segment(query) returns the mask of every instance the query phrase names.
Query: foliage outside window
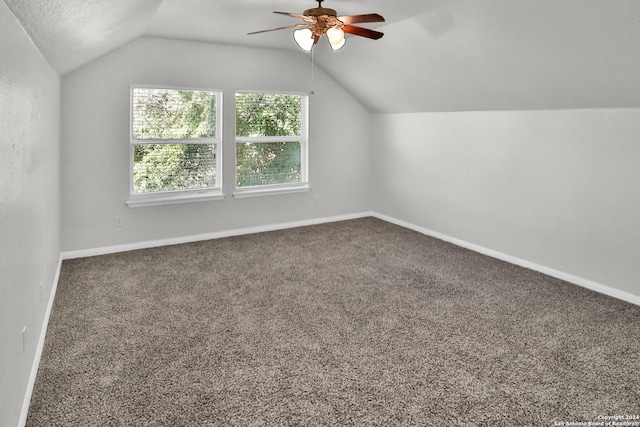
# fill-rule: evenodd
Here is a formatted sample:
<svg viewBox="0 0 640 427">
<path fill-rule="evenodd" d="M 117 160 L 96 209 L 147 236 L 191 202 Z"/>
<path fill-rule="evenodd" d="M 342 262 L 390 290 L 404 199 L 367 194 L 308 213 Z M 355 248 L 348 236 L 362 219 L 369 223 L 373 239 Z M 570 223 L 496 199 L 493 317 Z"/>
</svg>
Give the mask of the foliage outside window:
<svg viewBox="0 0 640 427">
<path fill-rule="evenodd" d="M 308 139 L 307 135 L 308 99 L 306 95 L 294 93 L 236 92 L 236 190 L 256 188 L 287 188 L 307 186 L 307 151 Z"/>
<path fill-rule="evenodd" d="M 220 152 L 221 94 L 216 91 L 161 88 L 133 87 L 131 91 L 131 195 L 161 195 L 166 197 L 187 192 L 200 192 L 220 189 Z"/>
</svg>

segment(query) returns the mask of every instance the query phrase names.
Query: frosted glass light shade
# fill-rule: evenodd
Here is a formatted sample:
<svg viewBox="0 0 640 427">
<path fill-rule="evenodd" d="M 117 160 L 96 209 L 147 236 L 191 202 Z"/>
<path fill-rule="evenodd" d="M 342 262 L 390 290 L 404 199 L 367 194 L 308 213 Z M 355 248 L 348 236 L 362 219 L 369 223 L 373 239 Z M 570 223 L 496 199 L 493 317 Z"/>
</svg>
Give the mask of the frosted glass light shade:
<svg viewBox="0 0 640 427">
<path fill-rule="evenodd" d="M 345 38 L 345 34 L 343 30 L 339 28 L 332 27 L 327 30 L 326 34 L 332 49 L 335 51 L 343 47 L 346 41 Z"/>
<path fill-rule="evenodd" d="M 340 28 L 332 27 L 332 28 L 327 29 L 326 34 L 332 46 L 335 45 L 340 45 L 345 38 L 345 34 L 343 30 Z"/>
<path fill-rule="evenodd" d="M 314 43 L 313 34 L 311 30 L 307 28 L 303 29 L 298 29 L 293 32 L 294 39 L 299 47 L 305 51 L 310 52 L 312 49 Z"/>
<path fill-rule="evenodd" d="M 341 42 L 337 43 L 332 43 L 330 39 L 329 41 L 330 45 L 333 51 L 336 51 L 340 49 L 345 45 L 346 41 L 346 39 L 342 39 Z"/>
</svg>

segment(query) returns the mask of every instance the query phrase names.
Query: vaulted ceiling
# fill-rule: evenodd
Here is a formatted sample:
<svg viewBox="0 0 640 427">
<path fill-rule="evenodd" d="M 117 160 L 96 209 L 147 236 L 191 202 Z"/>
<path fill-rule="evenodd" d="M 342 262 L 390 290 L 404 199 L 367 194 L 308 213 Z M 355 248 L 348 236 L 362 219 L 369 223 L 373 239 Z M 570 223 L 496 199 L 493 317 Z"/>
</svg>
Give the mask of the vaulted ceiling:
<svg viewBox="0 0 640 427">
<path fill-rule="evenodd" d="M 329 74 L 372 112 L 394 113 L 440 111 L 640 107 L 640 8 L 639 0 L 327 0 L 322 6 L 336 9 L 340 15 L 378 12 L 386 18 L 386 23 L 365 26 L 385 32 L 385 37 L 376 41 L 349 36 L 346 47 L 333 53 L 326 44 L 319 44 L 314 51 L 314 64 Z M 54 68 L 64 74 L 140 36 L 150 36 L 276 49 L 289 49 L 293 54 L 311 57 L 294 46 L 291 29 L 248 36 L 248 32 L 294 24 L 297 20 L 271 11 L 300 12 L 317 4 L 310 0 L 4 0 Z"/>
</svg>

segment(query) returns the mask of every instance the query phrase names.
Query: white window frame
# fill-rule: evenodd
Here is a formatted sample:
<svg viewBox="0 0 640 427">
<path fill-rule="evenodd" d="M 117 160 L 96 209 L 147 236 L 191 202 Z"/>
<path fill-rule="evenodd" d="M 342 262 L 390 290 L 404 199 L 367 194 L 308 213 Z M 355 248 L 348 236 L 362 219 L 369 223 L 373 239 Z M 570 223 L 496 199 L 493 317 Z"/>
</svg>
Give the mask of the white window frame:
<svg viewBox="0 0 640 427">
<path fill-rule="evenodd" d="M 222 191 L 222 182 L 223 172 L 222 167 L 223 145 L 222 141 L 223 131 L 223 92 L 219 89 L 185 87 L 165 85 L 154 85 L 130 84 L 129 139 L 129 198 L 126 203 L 130 208 L 205 201 L 220 200 L 224 198 Z M 214 92 L 216 97 L 216 134 L 211 138 L 165 139 L 134 140 L 133 135 L 133 95 L 134 89 L 159 89 Z M 134 158 L 134 147 L 138 145 L 155 145 L 158 144 L 214 144 L 216 160 L 216 187 L 190 190 L 180 190 L 143 193 L 134 193 L 133 180 Z"/>
<path fill-rule="evenodd" d="M 243 137 L 235 136 L 234 157 L 234 190 L 233 194 L 234 198 L 243 198 L 292 193 L 307 192 L 310 190 L 309 179 L 309 157 L 308 153 L 309 149 L 309 94 L 304 92 L 288 91 L 252 90 L 236 90 L 234 93 L 234 102 L 238 93 L 251 93 L 272 94 L 295 95 L 301 97 L 300 136 L 280 136 L 270 137 L 266 136 L 248 137 Z M 300 142 L 300 182 L 279 184 L 239 187 L 236 186 L 236 179 L 237 145 L 247 143 L 268 143 L 271 142 Z M 237 129 L 235 123 L 235 113 L 236 109 L 234 105 L 234 135 Z"/>
</svg>

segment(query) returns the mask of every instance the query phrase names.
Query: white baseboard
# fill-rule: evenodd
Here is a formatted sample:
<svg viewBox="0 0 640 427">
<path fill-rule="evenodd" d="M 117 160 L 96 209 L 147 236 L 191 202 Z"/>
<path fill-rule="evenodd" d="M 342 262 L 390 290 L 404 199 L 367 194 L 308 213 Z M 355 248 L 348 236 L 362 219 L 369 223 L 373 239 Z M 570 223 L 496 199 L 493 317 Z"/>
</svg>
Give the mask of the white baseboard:
<svg viewBox="0 0 640 427">
<path fill-rule="evenodd" d="M 256 233 L 280 230 L 285 229 L 340 221 L 361 218 L 375 215 L 371 212 L 361 212 L 357 213 L 295 221 L 258 226 L 194 235 L 141 242 L 81 250 L 62 252 L 62 260 L 96 256 L 141 249 L 195 242 Z"/>
<path fill-rule="evenodd" d="M 18 427 L 24 427 L 26 423 L 30 404 L 34 388 L 40 362 L 44 346 L 46 334 L 58 284 L 63 258 L 61 254 L 60 256 L 57 265 L 43 321 L 38 340 L 30 374 L 23 402 L 19 420 Z"/>
<path fill-rule="evenodd" d="M 636 295 L 602 284 L 561 271 L 525 260 L 487 248 L 456 238 L 401 220 L 372 211 L 371 215 L 377 218 L 418 232 L 456 245 L 503 261 L 536 271 L 597 292 L 640 306 L 640 296 Z"/>
</svg>

